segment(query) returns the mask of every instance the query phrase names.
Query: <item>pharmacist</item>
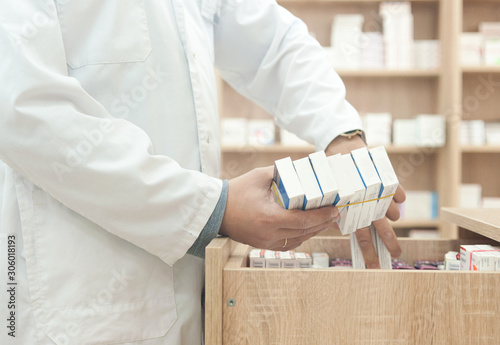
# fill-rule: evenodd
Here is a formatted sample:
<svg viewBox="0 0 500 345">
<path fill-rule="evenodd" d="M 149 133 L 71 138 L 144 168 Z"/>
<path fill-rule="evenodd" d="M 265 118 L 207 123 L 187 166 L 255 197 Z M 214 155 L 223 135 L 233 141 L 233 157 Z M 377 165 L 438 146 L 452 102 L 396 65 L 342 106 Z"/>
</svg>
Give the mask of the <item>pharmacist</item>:
<svg viewBox="0 0 500 345">
<path fill-rule="evenodd" d="M 220 166 L 216 85 L 213 65 L 233 87 L 275 115 L 276 123 L 330 153 L 345 152 L 365 144 L 357 135 L 349 139 L 339 134 L 360 128 L 359 116 L 345 100 L 344 85 L 328 64 L 318 43 L 308 35 L 305 25 L 270 0 L 192 0 L 140 1 L 17 0 L 3 6 L 0 15 L 0 195 L 2 254 L 7 238 L 14 239 L 16 255 L 15 338 L 1 331 L 0 344 L 177 344 L 202 344 L 203 251 L 217 232 L 258 247 L 287 250 L 331 226 L 338 218 L 338 211 L 332 207 L 309 211 L 285 211 L 274 203 L 269 189 L 273 168 L 258 169 L 228 182 L 218 179 Z M 393 255 L 401 251 L 386 219 L 378 225 Z M 2 316 L 8 315 L 6 294 L 2 292 Z M 371 253 L 366 245 L 367 262 L 376 265 Z M 6 260 L 1 259 L 2 277 L 6 277 Z M 394 208 L 390 217 L 398 217 Z"/>
</svg>

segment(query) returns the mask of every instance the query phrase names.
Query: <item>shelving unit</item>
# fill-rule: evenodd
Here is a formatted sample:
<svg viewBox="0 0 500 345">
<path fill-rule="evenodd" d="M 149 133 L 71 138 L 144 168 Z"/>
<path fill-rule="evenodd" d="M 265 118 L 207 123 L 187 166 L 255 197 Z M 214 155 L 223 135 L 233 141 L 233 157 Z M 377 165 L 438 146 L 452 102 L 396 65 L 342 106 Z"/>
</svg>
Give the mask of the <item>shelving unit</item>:
<svg viewBox="0 0 500 345">
<path fill-rule="evenodd" d="M 468 97 L 475 94 L 475 89 L 486 77 L 500 82 L 500 66 L 461 67 L 459 43 L 460 35 L 463 31 L 477 31 L 481 21 L 500 21 L 500 0 L 412 0 L 412 9 L 414 17 L 415 39 L 441 39 L 442 67 L 438 70 L 337 70 L 346 86 L 348 100 L 360 113 L 373 112 L 391 112 L 395 118 L 411 118 L 420 113 L 437 113 L 445 115 L 447 120 L 447 139 L 445 147 L 432 149 L 426 148 L 388 146 L 387 150 L 402 184 L 408 190 L 434 190 L 438 192 L 440 207 L 458 207 L 458 191 L 461 183 L 482 183 L 484 196 L 500 196 L 500 180 L 491 178 L 491 172 L 500 170 L 500 157 L 491 153 L 500 153 L 500 146 L 461 146 L 459 140 L 459 127 L 462 120 L 482 119 L 487 121 L 500 120 L 500 97 L 493 96 L 481 101 L 477 109 L 470 111 L 467 107 Z M 282 0 L 278 2 L 304 21 L 321 44 L 325 46 L 329 44 L 332 18 L 335 14 L 350 13 L 362 13 L 365 17 L 365 31 L 381 30 L 381 22 L 377 13 L 380 0 Z M 274 160 L 288 156 L 294 160 L 314 151 L 313 147 L 290 147 L 277 145 L 269 147 L 222 147 L 223 177 L 233 177 L 259 166 L 273 165 Z M 266 112 L 241 96 L 221 81 L 220 94 L 221 116 L 242 116 L 255 119 L 270 118 Z M 420 221 L 404 220 L 393 225 L 398 228 L 438 228 L 443 238 L 458 238 L 458 226 L 446 221 Z"/>
<path fill-rule="evenodd" d="M 500 83 L 500 66 L 478 66 L 476 67 L 463 67 L 459 80 L 461 92 L 460 101 L 463 110 L 460 115 L 461 120 L 471 120 L 500 121 L 500 88 L 496 86 L 492 89 L 486 89 L 487 94 L 484 93 L 485 81 L 492 80 Z M 500 157 L 494 153 L 500 153 L 500 146 L 464 146 L 461 151 L 459 169 L 461 176 L 461 183 L 476 183 L 482 185 L 483 196 L 490 197 L 500 197 L 500 181 L 493 177 L 500 166 Z M 500 1 L 481 1 L 465 0 L 459 2 L 462 6 L 460 28 L 463 32 L 478 32 L 480 22 L 500 21 Z"/>
</svg>

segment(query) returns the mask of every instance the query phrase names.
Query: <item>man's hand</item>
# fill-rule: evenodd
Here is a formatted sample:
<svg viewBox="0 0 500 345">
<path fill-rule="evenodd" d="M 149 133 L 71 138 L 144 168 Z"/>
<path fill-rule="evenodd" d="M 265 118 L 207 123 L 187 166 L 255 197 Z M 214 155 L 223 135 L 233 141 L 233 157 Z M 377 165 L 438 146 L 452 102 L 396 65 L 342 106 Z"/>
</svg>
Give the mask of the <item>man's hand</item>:
<svg viewBox="0 0 500 345">
<path fill-rule="evenodd" d="M 388 219 L 395 221 L 400 218 L 399 210 L 396 203 L 401 203 L 405 201 L 406 196 L 403 188 L 399 186 L 389 208 L 385 217 L 379 220 L 373 222 L 377 232 L 383 241 L 393 257 L 397 257 L 401 255 L 401 249 L 396 235 Z M 372 269 L 380 268 L 379 260 L 374 247 L 369 228 L 358 229 L 355 234 L 366 264 L 367 268 Z M 331 155 L 339 153 L 344 154 L 352 152 L 350 151 L 367 146 L 365 144 L 359 136 L 355 136 L 350 139 L 339 136 L 333 140 L 325 151 L 327 155 Z"/>
<path fill-rule="evenodd" d="M 300 210 L 286 210 L 275 202 L 272 189 L 273 167 L 266 167 L 253 170 L 239 177 L 229 180 L 228 198 L 225 212 L 219 234 L 228 236 L 236 241 L 258 248 L 285 251 L 294 249 L 308 239 L 335 226 L 339 218 L 339 213 L 336 207 L 330 206 L 317 209 L 304 211 Z"/>
</svg>

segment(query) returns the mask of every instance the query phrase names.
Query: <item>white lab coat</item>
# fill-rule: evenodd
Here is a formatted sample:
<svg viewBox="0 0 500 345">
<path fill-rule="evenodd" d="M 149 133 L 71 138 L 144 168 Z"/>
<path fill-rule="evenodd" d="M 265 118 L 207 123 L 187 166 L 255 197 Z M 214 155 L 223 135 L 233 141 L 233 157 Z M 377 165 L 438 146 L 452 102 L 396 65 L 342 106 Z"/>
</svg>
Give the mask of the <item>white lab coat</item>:
<svg viewBox="0 0 500 345">
<path fill-rule="evenodd" d="M 203 285 L 203 260 L 185 254 L 200 233 L 217 203 L 221 191 L 216 84 L 213 71 L 214 63 L 231 85 L 275 115 L 276 123 L 323 149 L 338 134 L 361 126 L 355 110 L 346 102 L 343 84 L 328 64 L 318 44 L 308 36 L 306 26 L 271 0 L 85 0 L 19 0 L 2 6 L 0 13 L 0 222 L 1 257 L 6 259 L 6 237 L 16 237 L 16 338 L 8 337 L 4 328 L 0 335 L 1 344 L 18 344 L 201 344 L 202 335 L 201 293 Z M 6 316 L 7 293 L 1 293 L 0 308 Z M 6 278 L 6 260 L 1 259 L 1 276 Z"/>
</svg>

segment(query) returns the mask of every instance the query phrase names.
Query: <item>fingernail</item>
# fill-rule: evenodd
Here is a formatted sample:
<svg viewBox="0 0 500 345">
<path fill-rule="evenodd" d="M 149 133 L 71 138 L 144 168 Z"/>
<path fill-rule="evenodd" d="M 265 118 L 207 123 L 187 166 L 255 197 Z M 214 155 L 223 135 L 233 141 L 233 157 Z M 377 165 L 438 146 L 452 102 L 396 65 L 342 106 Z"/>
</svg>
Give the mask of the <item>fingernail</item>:
<svg viewBox="0 0 500 345">
<path fill-rule="evenodd" d="M 334 220 L 339 220 L 335 218 L 338 218 L 339 214 L 338 210 L 335 208 L 332 210 L 331 217 Z"/>
</svg>

